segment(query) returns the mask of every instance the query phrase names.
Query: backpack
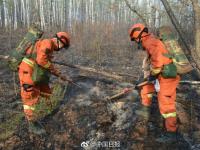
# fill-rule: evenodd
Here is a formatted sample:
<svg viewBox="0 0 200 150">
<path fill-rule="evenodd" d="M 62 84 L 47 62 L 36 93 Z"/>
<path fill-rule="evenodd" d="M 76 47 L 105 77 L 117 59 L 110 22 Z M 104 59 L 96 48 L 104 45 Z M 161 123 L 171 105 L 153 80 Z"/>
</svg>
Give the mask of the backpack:
<svg viewBox="0 0 200 150">
<path fill-rule="evenodd" d="M 170 27 L 166 26 L 162 26 L 164 27 L 159 28 L 159 35 L 163 42 L 166 48 L 169 52 L 169 53 L 163 55 L 173 60 L 173 64 L 176 66 L 177 72 L 177 73 L 181 75 L 190 72 L 192 69 L 193 71 L 193 68 L 185 55 L 179 43 L 177 38 L 175 38 L 175 36 L 173 32 Z"/>
<path fill-rule="evenodd" d="M 28 58 L 32 57 L 31 56 L 31 54 L 29 55 L 26 54 L 27 49 L 31 47 L 32 45 L 32 51 L 36 42 L 37 41 L 42 37 L 43 33 L 44 32 L 40 30 L 37 26 L 34 25 L 30 27 L 27 33 L 22 40 L 15 49 L 11 50 L 11 53 L 10 51 L 9 55 L 11 59 L 8 62 L 9 68 L 13 71 L 17 71 L 18 69 L 18 67 L 22 61 L 25 56 Z"/>
</svg>

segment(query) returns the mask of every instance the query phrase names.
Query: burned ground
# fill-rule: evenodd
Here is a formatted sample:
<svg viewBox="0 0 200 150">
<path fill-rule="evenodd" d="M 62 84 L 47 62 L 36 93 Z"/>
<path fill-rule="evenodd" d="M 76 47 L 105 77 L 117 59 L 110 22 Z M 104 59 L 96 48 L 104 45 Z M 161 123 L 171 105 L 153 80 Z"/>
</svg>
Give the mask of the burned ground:
<svg viewBox="0 0 200 150">
<path fill-rule="evenodd" d="M 5 150 L 28 150 L 32 149 L 45 150 L 58 150 L 83 149 L 80 144 L 85 141 L 87 145 L 86 149 L 110 149 L 105 141 L 116 142 L 115 149 L 131 149 L 136 150 L 145 149 L 152 150 L 157 149 L 164 150 L 193 149 L 197 150 L 200 142 L 199 110 L 200 106 L 199 100 L 200 88 L 196 85 L 193 86 L 185 84 L 178 87 L 177 102 L 177 107 L 179 122 L 179 130 L 185 139 L 177 143 L 161 145 L 155 142 L 155 138 L 159 136 L 163 126 L 158 109 L 156 98 L 154 98 L 154 102 L 152 107 L 151 118 L 148 123 L 135 115 L 135 109 L 140 105 L 138 92 L 134 91 L 128 95 L 112 101 L 107 100 L 106 97 L 116 94 L 126 87 L 133 86 L 133 83 L 122 83 L 96 75 L 92 76 L 66 67 L 61 67 L 63 74 L 69 74 L 74 77 L 77 84 L 81 85 L 82 89 L 72 84 L 68 84 L 64 99 L 56 110 L 44 119 L 40 121 L 48 133 L 44 136 L 37 136 L 28 133 L 27 123 L 24 118 L 22 111 L 22 106 L 19 94 L 17 75 L 10 72 L 5 63 L 0 64 L 1 69 L 0 73 L 1 77 L 0 88 L 0 149 Z M 136 52 L 131 55 L 129 46 L 123 48 L 128 54 L 110 59 L 111 55 L 102 54 L 104 59 L 100 63 L 90 57 L 85 57 L 76 51 L 72 46 L 71 50 L 63 54 L 59 53 L 55 56 L 65 62 L 106 69 L 118 72 L 124 72 L 135 75 L 139 75 L 139 67 L 142 57 L 142 53 Z M 14 39 L 12 45 L 16 44 L 17 39 Z M 57 80 L 52 77 L 52 83 Z M 4 45 L 0 51 L 3 52 Z M 102 49 L 107 49 L 107 47 L 102 47 Z"/>
</svg>

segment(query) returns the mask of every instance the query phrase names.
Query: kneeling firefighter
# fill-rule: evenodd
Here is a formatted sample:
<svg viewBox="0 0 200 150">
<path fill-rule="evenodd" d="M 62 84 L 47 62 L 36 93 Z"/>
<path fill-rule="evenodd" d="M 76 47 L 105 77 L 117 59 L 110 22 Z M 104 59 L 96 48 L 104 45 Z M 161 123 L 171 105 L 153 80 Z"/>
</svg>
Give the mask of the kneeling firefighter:
<svg viewBox="0 0 200 150">
<path fill-rule="evenodd" d="M 163 143 L 169 142 L 176 141 L 177 133 L 177 118 L 175 102 L 176 98 L 176 89 L 180 80 L 180 76 L 177 73 L 176 67 L 173 63 L 173 60 L 170 58 L 164 55 L 169 53 L 169 52 L 164 45 L 164 43 L 148 32 L 148 28 L 139 23 L 132 26 L 129 32 L 131 41 L 135 41 L 145 52 L 146 50 L 150 65 L 150 72 L 147 79 L 150 83 L 157 80 L 159 83 L 159 90 L 157 90 L 157 94 L 160 113 L 164 119 L 164 123 L 166 132 L 159 137 L 156 141 Z M 143 86 L 141 90 L 142 105 L 141 110 L 135 113 L 141 114 L 145 116 L 150 113 L 150 108 L 153 92 L 154 94 L 155 89 L 153 84 L 148 84 Z"/>
<path fill-rule="evenodd" d="M 21 90 L 21 97 L 22 99 L 25 116 L 29 123 L 29 131 L 37 134 L 41 134 L 45 133 L 45 131 L 34 116 L 34 112 L 36 108 L 35 106 L 40 102 L 40 97 L 44 97 L 47 102 L 52 93 L 52 92 L 49 86 L 49 80 L 50 74 L 53 74 L 59 77 L 63 80 L 67 80 L 67 78 L 63 76 L 61 76 L 61 72 L 57 69 L 54 66 L 51 61 L 53 57 L 53 53 L 54 51 L 58 51 L 64 48 L 68 48 L 70 44 L 70 39 L 68 33 L 64 32 L 59 32 L 51 39 L 40 39 L 36 41 L 34 45 L 30 46 L 26 51 L 26 55 L 30 57 L 24 57 L 18 68 L 20 82 Z"/>
</svg>

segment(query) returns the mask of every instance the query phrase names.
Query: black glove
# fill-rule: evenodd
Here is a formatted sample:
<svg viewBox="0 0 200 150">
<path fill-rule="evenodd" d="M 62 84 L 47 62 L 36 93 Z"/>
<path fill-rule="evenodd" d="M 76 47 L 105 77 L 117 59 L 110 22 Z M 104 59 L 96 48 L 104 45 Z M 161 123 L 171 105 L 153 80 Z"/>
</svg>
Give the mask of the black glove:
<svg viewBox="0 0 200 150">
<path fill-rule="evenodd" d="M 135 85 L 135 90 L 140 90 L 140 86 L 139 88 L 138 84 Z"/>
<path fill-rule="evenodd" d="M 145 79 L 143 75 L 139 77 L 139 78 L 135 83 L 135 88 L 136 90 L 140 90 L 142 88 L 138 86 L 140 84 L 148 80 L 146 78 Z"/>
<path fill-rule="evenodd" d="M 33 91 L 33 85 L 25 84 L 22 85 L 22 86 L 24 90 L 24 91 L 29 92 Z"/>
<path fill-rule="evenodd" d="M 144 76 L 145 75 L 141 75 L 140 77 L 139 75 L 139 79 L 133 83 L 133 84 L 137 85 L 145 81 Z"/>
<path fill-rule="evenodd" d="M 157 79 L 156 76 L 149 75 L 151 76 L 147 77 L 147 81 L 152 82 L 156 80 Z"/>
</svg>

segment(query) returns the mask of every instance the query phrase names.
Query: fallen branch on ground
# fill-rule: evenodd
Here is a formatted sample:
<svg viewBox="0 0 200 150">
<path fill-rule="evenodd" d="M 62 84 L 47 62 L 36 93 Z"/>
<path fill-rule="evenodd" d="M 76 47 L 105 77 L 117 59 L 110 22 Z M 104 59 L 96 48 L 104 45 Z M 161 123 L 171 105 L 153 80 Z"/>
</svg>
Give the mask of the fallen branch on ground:
<svg viewBox="0 0 200 150">
<path fill-rule="evenodd" d="M 9 58 L 9 56 L 7 55 L 0 55 L 0 59 L 8 60 Z"/>
<path fill-rule="evenodd" d="M 185 79 L 184 81 L 180 81 L 181 84 L 192 84 L 196 85 L 200 84 L 200 81 L 191 81 L 187 80 L 187 82 Z"/>
<path fill-rule="evenodd" d="M 60 65 L 67 66 L 67 67 L 79 69 L 85 71 L 94 73 L 99 74 L 103 76 L 104 76 L 115 79 L 115 80 L 122 81 L 123 79 L 123 77 L 119 75 L 116 75 L 118 74 L 112 72 L 112 73 L 107 72 L 102 70 L 94 69 L 96 68 L 85 67 L 78 65 L 73 65 L 65 63 L 57 62 L 54 61 L 53 63 Z"/>
</svg>

